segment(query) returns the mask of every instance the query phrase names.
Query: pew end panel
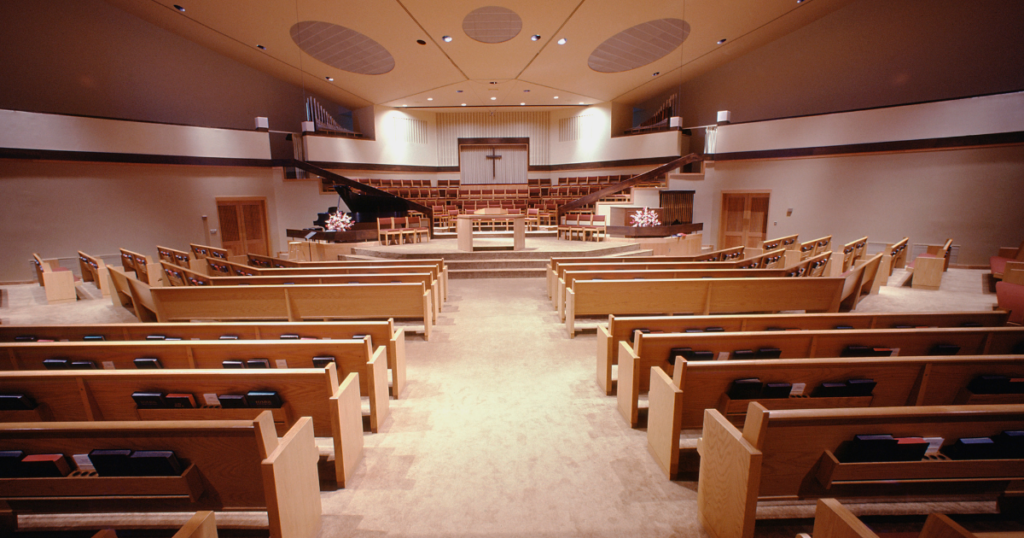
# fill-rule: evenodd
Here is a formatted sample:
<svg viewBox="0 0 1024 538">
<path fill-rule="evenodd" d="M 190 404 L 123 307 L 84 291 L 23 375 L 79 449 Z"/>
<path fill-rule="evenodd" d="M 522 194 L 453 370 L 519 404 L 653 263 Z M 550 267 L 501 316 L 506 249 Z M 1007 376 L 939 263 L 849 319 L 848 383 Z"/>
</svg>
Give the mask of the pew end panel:
<svg viewBox="0 0 1024 538">
<path fill-rule="evenodd" d="M 288 433 L 277 442 L 277 446 L 264 455 L 261 467 L 270 526 L 270 538 L 314 538 L 320 531 L 322 511 L 317 470 L 318 452 L 314 441 L 312 419 L 303 416 Z"/>
<path fill-rule="evenodd" d="M 616 395 L 618 412 L 627 422 L 631 427 L 635 427 L 639 421 L 639 411 L 638 396 L 641 390 L 641 373 L 642 363 L 640 358 L 634 351 L 627 341 L 619 342 L 620 349 L 619 354 L 618 381 Z"/>
<path fill-rule="evenodd" d="M 373 351 L 371 360 L 366 365 L 365 370 L 370 378 L 367 382 L 367 395 L 370 399 L 371 406 L 370 425 L 371 432 L 378 433 L 380 426 L 384 424 L 390 412 L 390 405 L 388 385 L 387 362 L 384 347 L 378 347 Z"/>
<path fill-rule="evenodd" d="M 698 518 L 707 533 L 713 538 L 753 538 L 757 502 L 763 459 L 763 453 L 716 410 L 710 409 L 705 411 L 704 425 L 698 449 L 701 458 L 697 500 Z M 751 404 L 752 411 L 759 406 Z"/>
<path fill-rule="evenodd" d="M 146 283 L 126 275 L 126 282 L 131 293 L 134 308 L 136 316 L 142 323 L 150 323 L 161 321 L 158 314 L 159 310 L 157 303 L 152 293 L 152 287 Z"/>
<path fill-rule="evenodd" d="M 331 410 L 332 436 L 334 444 L 335 458 L 334 470 L 336 483 L 340 487 L 345 487 L 362 457 L 364 446 L 361 402 L 358 373 L 351 373 L 345 379 L 331 398 Z"/>
<path fill-rule="evenodd" d="M 213 511 L 200 511 L 191 517 L 188 522 L 177 531 L 172 538 L 218 538 L 215 515 Z M 115 536 L 110 538 L 116 538 L 116 534 Z"/>
<path fill-rule="evenodd" d="M 111 265 L 108 269 L 109 282 L 111 291 L 110 296 L 112 303 L 115 307 L 119 306 L 131 310 L 134 314 L 134 306 L 132 300 L 131 291 L 128 285 L 127 279 L 127 275 L 123 269 Z"/>
<path fill-rule="evenodd" d="M 812 538 L 880 538 L 872 531 L 858 518 L 835 499 L 827 498 L 817 500 Z M 924 531 L 919 538 L 925 538 Z M 942 538 L 952 538 L 947 535 Z M 939 538 L 937 535 L 931 538 Z"/>
<path fill-rule="evenodd" d="M 613 365 L 617 362 L 615 359 L 616 355 L 613 349 L 617 348 L 618 343 L 612 336 L 610 332 L 614 316 L 610 316 L 609 326 L 599 325 L 597 331 L 597 370 L 596 377 L 598 385 L 609 397 L 614 391 L 614 382 L 612 378 Z"/>
<path fill-rule="evenodd" d="M 683 402 L 683 391 L 675 386 L 672 379 L 659 367 L 651 367 L 651 388 L 649 394 L 649 409 L 647 431 L 647 441 L 648 449 L 655 461 L 670 480 L 679 473 L 680 439 L 681 430 L 679 416 L 682 412 Z"/>
</svg>

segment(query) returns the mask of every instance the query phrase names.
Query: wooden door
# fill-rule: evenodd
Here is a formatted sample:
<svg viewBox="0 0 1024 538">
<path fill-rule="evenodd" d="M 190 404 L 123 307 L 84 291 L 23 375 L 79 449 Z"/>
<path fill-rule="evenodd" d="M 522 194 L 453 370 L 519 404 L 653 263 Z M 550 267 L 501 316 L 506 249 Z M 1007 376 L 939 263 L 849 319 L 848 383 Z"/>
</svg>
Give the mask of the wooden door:
<svg viewBox="0 0 1024 538">
<path fill-rule="evenodd" d="M 762 243 L 766 238 L 769 201 L 770 194 L 762 192 L 747 192 L 743 193 L 723 193 L 722 211 L 719 229 L 719 241 L 721 249 L 742 246 L 754 248 L 760 248 Z"/>
<path fill-rule="evenodd" d="M 222 247 L 228 250 L 230 255 L 243 255 L 249 253 L 269 256 L 270 251 L 267 230 L 266 204 L 264 199 L 232 200 L 225 200 L 217 199 L 217 205 Z"/>
</svg>

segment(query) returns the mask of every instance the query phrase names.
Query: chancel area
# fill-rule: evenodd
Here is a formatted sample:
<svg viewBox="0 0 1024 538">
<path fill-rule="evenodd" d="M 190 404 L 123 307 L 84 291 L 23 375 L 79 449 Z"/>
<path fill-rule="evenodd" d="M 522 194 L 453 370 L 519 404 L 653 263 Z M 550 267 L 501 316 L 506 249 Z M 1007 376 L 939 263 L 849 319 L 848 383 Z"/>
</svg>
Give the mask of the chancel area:
<svg viewBox="0 0 1024 538">
<path fill-rule="evenodd" d="M 734 0 L 488 2 L 480 0 L 351 1 L 44 0 L 0 3 L 0 374 L 0 536 L 82 537 L 655 536 L 692 538 L 1019 537 L 1024 531 L 1024 270 L 1024 135 L 1023 6 L 1017 1 Z"/>
</svg>

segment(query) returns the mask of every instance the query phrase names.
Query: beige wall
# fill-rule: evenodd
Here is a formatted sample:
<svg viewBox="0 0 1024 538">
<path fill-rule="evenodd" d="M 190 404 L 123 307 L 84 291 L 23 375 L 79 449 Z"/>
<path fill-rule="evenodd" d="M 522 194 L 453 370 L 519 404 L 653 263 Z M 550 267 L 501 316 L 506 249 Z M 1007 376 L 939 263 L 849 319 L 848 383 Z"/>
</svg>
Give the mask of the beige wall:
<svg viewBox="0 0 1024 538">
<path fill-rule="evenodd" d="M 315 181 L 283 181 L 280 168 L 114 164 L 0 160 L 0 225 L 4 238 L 3 256 L 0 260 L 0 281 L 31 280 L 34 276 L 29 261 L 34 251 L 47 258 L 73 258 L 63 262 L 70 267 L 78 250 L 95 255 L 117 254 L 117 248 L 127 248 L 156 257 L 156 244 L 186 250 L 189 243 L 205 241 L 201 215 L 208 215 L 211 228 L 218 228 L 215 197 L 265 196 L 267 202 L 271 247 L 274 252 L 287 250 L 284 229 L 309 226 L 317 213 L 332 204 L 335 197 L 318 194 Z M 211 243 L 220 245 L 219 235 L 214 235 Z"/>
<path fill-rule="evenodd" d="M 868 234 L 870 242 L 894 242 L 908 235 L 912 244 L 939 244 L 951 236 L 960 247 L 958 264 L 985 265 L 1001 246 L 1017 246 L 1024 237 L 1024 213 L 1020 203 L 1024 189 L 1024 148 L 1019 146 L 993 148 L 784 160 L 719 162 L 708 168 L 703 182 L 691 182 L 699 185 L 694 220 L 705 222 L 705 242 L 717 242 L 720 216 L 721 192 L 727 190 L 771 190 L 767 238 L 797 233 L 805 240 L 832 234 L 834 244 L 841 244 Z M 793 208 L 792 217 L 785 216 L 787 208 Z"/>
</svg>

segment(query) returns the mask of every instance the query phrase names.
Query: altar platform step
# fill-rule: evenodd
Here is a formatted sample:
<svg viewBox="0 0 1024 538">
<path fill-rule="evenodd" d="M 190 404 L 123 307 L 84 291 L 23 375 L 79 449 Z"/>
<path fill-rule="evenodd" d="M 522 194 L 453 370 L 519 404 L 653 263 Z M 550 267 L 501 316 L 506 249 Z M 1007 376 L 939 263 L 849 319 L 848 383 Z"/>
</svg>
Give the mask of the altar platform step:
<svg viewBox="0 0 1024 538">
<path fill-rule="evenodd" d="M 553 237 L 527 237 L 525 250 L 518 251 L 508 250 L 489 250 L 493 248 L 511 248 L 511 237 L 505 238 L 491 236 L 487 232 L 475 234 L 474 245 L 483 249 L 472 252 L 458 251 L 456 240 L 436 238 L 428 242 L 412 244 L 383 246 L 374 245 L 353 248 L 350 258 L 367 259 L 380 258 L 389 260 L 443 258 L 450 264 L 456 261 L 541 260 L 545 263 L 552 257 L 611 256 L 624 255 L 635 252 L 649 252 L 637 243 L 622 241 L 587 242 L 559 240 Z"/>
</svg>

